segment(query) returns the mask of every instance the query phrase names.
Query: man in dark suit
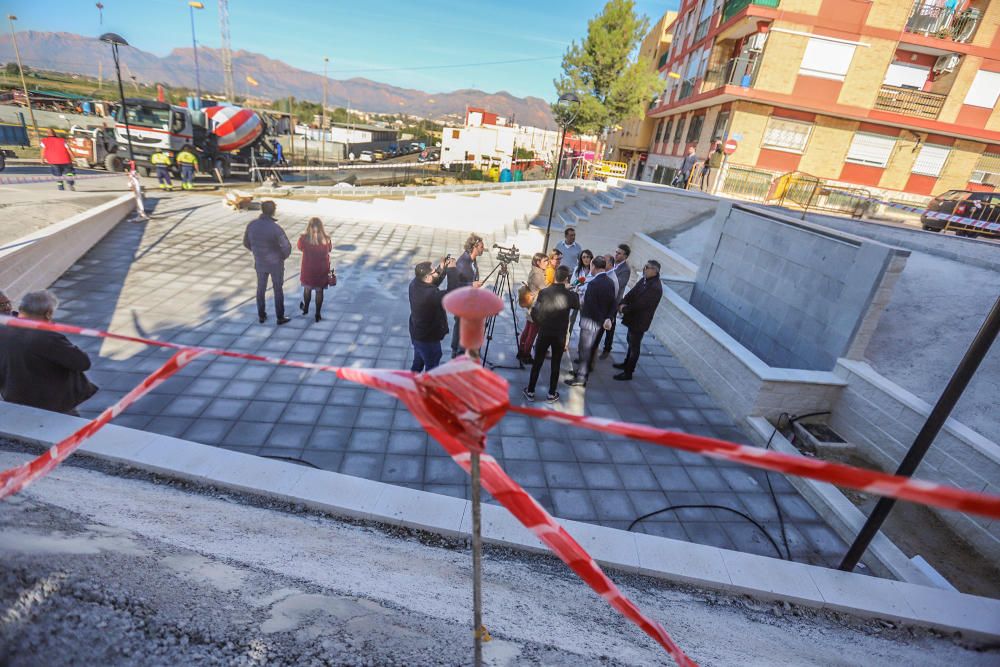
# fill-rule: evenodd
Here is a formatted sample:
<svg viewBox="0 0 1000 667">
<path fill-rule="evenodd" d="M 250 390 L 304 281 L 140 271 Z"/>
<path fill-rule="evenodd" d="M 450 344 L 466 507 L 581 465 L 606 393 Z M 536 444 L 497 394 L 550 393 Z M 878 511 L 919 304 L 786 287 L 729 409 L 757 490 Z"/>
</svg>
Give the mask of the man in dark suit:
<svg viewBox="0 0 1000 667">
<path fill-rule="evenodd" d="M 456 261 L 454 266 L 448 270 L 448 280 L 447 291 L 450 292 L 461 287 L 471 286 L 480 287 L 477 258 L 482 255 L 485 249 L 485 244 L 482 238 L 475 234 L 470 234 L 465 243 L 463 253 Z M 461 351 L 460 346 L 460 321 L 456 315 L 453 323 L 451 344 L 452 358 L 457 357 Z"/>
<path fill-rule="evenodd" d="M 7 402 L 78 416 L 75 408 L 95 394 L 99 389 L 88 380 L 84 372 L 90 368 L 91 362 L 87 354 L 73 344 L 63 335 L 55 332 L 7 327 L 0 327 L 0 395 Z M 50 322 L 59 303 L 56 297 L 47 290 L 26 294 L 21 302 L 19 312 L 22 319 Z"/>
<path fill-rule="evenodd" d="M 560 398 L 557 388 L 561 359 L 564 351 L 571 309 L 580 309 L 579 297 L 568 289 L 568 284 L 571 273 L 570 267 L 560 265 L 556 270 L 553 285 L 540 290 L 530 312 L 532 320 L 538 328 L 529 382 L 523 393 L 528 400 L 533 401 L 536 384 L 548 352 L 551 350 L 550 375 L 549 390 L 547 400 L 552 403 Z"/>
<path fill-rule="evenodd" d="M 614 256 L 614 262 L 613 271 L 617 279 L 616 307 L 621 304 L 623 298 L 630 278 L 631 270 L 630 266 L 627 261 L 631 251 L 630 247 L 626 244 L 620 244 L 616 249 Z M 616 318 L 612 318 L 612 327 L 607 333 L 603 334 L 604 339 L 603 350 L 600 356 L 601 360 L 607 358 L 611 352 L 616 326 Z"/>
<path fill-rule="evenodd" d="M 627 339 L 628 347 L 624 362 L 613 366 L 623 371 L 614 376 L 615 380 L 624 381 L 631 380 L 639 358 L 642 339 L 651 324 L 656 310 L 662 298 L 662 285 L 660 277 L 660 264 L 654 260 L 649 260 L 644 267 L 643 277 L 623 298 L 620 309 L 623 314 L 622 322 L 628 329 Z"/>
<path fill-rule="evenodd" d="M 284 231 L 276 222 L 274 217 L 276 206 L 273 201 L 264 201 L 261 205 L 261 216 L 247 225 L 243 240 L 243 246 L 253 253 L 257 280 L 256 298 L 259 322 L 264 323 L 267 318 L 265 300 L 268 278 L 270 277 L 274 294 L 275 313 L 278 325 L 283 325 L 291 320 L 285 317 L 283 288 L 284 262 L 291 254 L 291 245 Z"/>
<path fill-rule="evenodd" d="M 592 272 L 596 277 L 589 283 L 580 308 L 580 332 L 578 352 L 578 366 L 573 377 L 565 382 L 571 386 L 585 386 L 589 375 L 593 368 L 599 332 L 608 332 L 611 328 L 616 309 L 616 291 L 612 280 L 605 274 L 606 262 L 603 257 L 595 257 L 592 261 Z"/>
<path fill-rule="evenodd" d="M 412 372 L 428 371 L 438 366 L 442 356 L 441 341 L 448 332 L 447 315 L 441 302 L 445 293 L 438 288 L 445 276 L 445 269 L 455 265 L 454 260 L 446 259 L 435 269 L 430 261 L 418 263 L 414 269 L 415 276 L 409 286 L 408 292 L 410 308 L 409 331 L 414 351 L 414 359 L 411 368 Z"/>
</svg>

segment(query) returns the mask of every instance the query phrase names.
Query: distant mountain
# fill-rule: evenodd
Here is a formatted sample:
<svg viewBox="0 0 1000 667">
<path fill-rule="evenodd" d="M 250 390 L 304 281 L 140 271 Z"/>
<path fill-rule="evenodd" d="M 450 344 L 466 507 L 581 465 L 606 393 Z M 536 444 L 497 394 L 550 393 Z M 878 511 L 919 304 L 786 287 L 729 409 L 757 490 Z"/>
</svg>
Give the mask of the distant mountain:
<svg viewBox="0 0 1000 667">
<path fill-rule="evenodd" d="M 537 97 L 518 98 L 504 91 L 493 93 L 470 89 L 436 94 L 393 86 L 363 78 L 353 78 L 345 80 L 329 79 L 327 95 L 328 104 L 377 113 L 405 113 L 442 120 L 450 115 L 463 116 L 466 106 L 482 107 L 506 117 L 514 117 L 519 124 L 548 128 L 555 127 L 548 103 Z M 23 63 L 28 67 L 97 77 L 102 66 L 105 79 L 113 78 L 114 69 L 109 46 L 95 39 L 71 33 L 27 31 L 16 33 Z M 246 94 L 245 76 L 249 75 L 260 84 L 249 91 L 254 95 L 275 99 L 288 96 L 318 102 L 322 99 L 322 77 L 261 54 L 240 50 L 233 53 L 234 81 L 238 94 Z M 123 79 L 133 76 L 141 83 L 159 83 L 195 88 L 195 74 L 192 48 L 177 48 L 164 58 L 135 48 L 121 48 Z M 202 90 L 218 93 L 225 89 L 220 50 L 199 47 L 198 56 Z M 0 38 L 0 61 L 12 62 L 15 58 L 10 36 L 3 34 Z"/>
</svg>

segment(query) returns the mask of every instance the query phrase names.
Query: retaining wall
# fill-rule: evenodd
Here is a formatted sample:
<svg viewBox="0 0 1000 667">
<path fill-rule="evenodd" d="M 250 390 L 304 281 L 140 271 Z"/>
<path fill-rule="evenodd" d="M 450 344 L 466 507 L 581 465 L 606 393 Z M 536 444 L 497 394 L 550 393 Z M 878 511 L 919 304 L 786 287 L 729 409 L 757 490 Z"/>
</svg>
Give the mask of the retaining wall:
<svg viewBox="0 0 1000 667">
<path fill-rule="evenodd" d="M 834 404 L 830 425 L 847 440 L 856 445 L 861 453 L 887 471 L 895 470 L 931 411 L 930 405 L 879 374 L 866 363 L 843 359 L 838 361 L 835 372 L 846 384 Z M 1000 494 L 1000 446 L 953 419 L 948 419 L 917 471 L 916 477 L 949 484 L 970 490 Z M 941 518 L 972 546 L 994 563 L 1000 564 L 1000 521 L 955 512 L 935 510 Z"/>
<path fill-rule="evenodd" d="M 127 216 L 135 207 L 133 194 L 127 194 L 85 211 L 12 242 L 0 249 L 0 284 L 15 305 L 25 293 L 46 288 L 54 282 L 107 233 Z"/>
</svg>

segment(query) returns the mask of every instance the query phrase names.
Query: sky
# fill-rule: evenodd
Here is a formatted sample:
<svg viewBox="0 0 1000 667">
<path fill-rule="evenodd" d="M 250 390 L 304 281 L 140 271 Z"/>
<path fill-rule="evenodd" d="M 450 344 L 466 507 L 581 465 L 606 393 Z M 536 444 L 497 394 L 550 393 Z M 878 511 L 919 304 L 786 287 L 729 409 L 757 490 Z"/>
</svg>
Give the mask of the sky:
<svg viewBox="0 0 1000 667">
<path fill-rule="evenodd" d="M 570 43 L 585 36 L 587 21 L 601 10 L 605 0 L 507 0 L 503 3 L 480 0 L 369 0 L 365 2 L 334 0 L 229 0 L 231 48 L 257 52 L 305 70 L 323 73 L 323 56 L 329 57 L 329 76 L 334 79 L 360 77 L 434 93 L 469 88 L 549 99 L 554 95 L 553 81 L 560 73 L 561 57 Z M 163 57 L 174 48 L 191 46 L 191 23 L 187 0 L 102 0 L 102 13 L 91 0 L 4 0 L 5 13 L 17 15 L 16 29 L 96 35 L 109 31 L 120 33 L 134 46 Z M 217 0 L 203 0 L 204 9 L 195 11 L 195 28 L 199 45 L 216 48 L 221 44 Z M 678 7 L 679 0 L 636 0 L 636 9 L 654 23 L 663 12 Z"/>
</svg>

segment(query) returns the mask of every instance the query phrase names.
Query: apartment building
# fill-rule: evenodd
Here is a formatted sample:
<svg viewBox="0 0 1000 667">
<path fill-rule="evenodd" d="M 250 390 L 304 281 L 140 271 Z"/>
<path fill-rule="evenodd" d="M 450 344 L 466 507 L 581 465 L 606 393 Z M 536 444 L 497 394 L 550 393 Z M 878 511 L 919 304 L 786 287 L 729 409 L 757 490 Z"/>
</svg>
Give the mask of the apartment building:
<svg viewBox="0 0 1000 667">
<path fill-rule="evenodd" d="M 638 178 L 644 167 L 653 128 L 656 124 L 656 119 L 644 115 L 622 123 L 621 128 L 613 131 L 608 135 L 609 160 L 628 163 L 628 178 Z M 667 11 L 651 28 L 642 41 L 639 51 L 639 60 L 650 63 L 651 68 L 658 72 L 666 62 L 673 32 L 673 24 L 678 12 Z"/>
<path fill-rule="evenodd" d="M 682 0 L 669 53 L 661 67 L 666 88 L 647 114 L 655 123 L 643 178 L 656 181 L 678 164 L 689 145 L 705 156 L 714 137 L 733 139 L 739 145 L 729 162 L 779 174 L 797 170 L 835 182 L 864 187 L 875 194 L 903 199 L 934 194 L 953 188 L 996 191 L 1000 183 L 1000 0 Z"/>
</svg>

